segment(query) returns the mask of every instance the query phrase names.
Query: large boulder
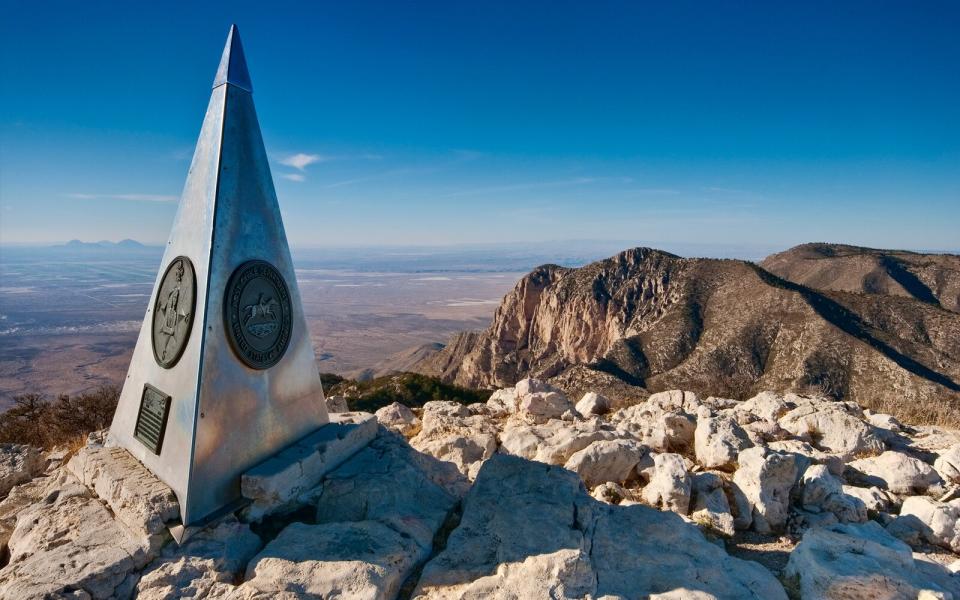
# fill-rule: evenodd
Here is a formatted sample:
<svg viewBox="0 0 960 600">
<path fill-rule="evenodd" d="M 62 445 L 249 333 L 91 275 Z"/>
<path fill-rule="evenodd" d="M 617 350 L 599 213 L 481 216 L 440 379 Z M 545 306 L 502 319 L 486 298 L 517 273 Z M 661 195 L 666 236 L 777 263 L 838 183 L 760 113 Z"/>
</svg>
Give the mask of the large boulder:
<svg viewBox="0 0 960 600">
<path fill-rule="evenodd" d="M 694 438 L 696 457 L 698 463 L 708 469 L 735 469 L 737 458 L 741 450 L 753 446 L 746 432 L 732 418 L 723 416 L 700 418 L 697 422 Z"/>
<path fill-rule="evenodd" d="M 443 465 L 428 457 L 423 457 L 418 461 L 414 459 L 415 454 L 400 438 L 388 434 L 379 438 L 328 475 L 318 488 L 312 492 L 312 502 L 317 506 L 316 519 L 317 523 L 329 523 L 363 521 L 377 521 L 390 527 L 405 537 L 412 539 L 429 553 L 434 536 L 458 502 L 457 491 L 444 480 Z"/>
<path fill-rule="evenodd" d="M 9 564 L 0 571 L 0 598 L 27 600 L 57 597 L 77 589 L 95 599 L 130 596 L 137 579 L 136 573 L 155 557 L 157 549 L 116 520 L 109 509 L 83 485 L 65 472 L 48 482 L 47 492 L 41 500 L 24 509 L 17 515 L 16 526 L 9 539 Z"/>
<path fill-rule="evenodd" d="M 734 414 L 749 419 L 757 417 L 767 421 L 771 421 L 775 422 L 788 412 L 790 408 L 784 399 L 782 395 L 769 391 L 764 391 L 753 397 L 736 405 L 733 409 Z"/>
<path fill-rule="evenodd" d="M 874 521 L 861 524 L 837 524 L 809 529 L 790 556 L 786 571 L 786 576 L 799 578 L 801 598 L 849 600 L 904 599 L 920 598 L 943 599 L 951 598 L 949 591 L 933 582 L 927 573 L 918 567 L 908 546 L 890 535 Z"/>
<path fill-rule="evenodd" d="M 864 502 L 858 498 L 844 493 L 842 483 L 830 473 L 825 465 L 812 465 L 806 469 L 802 477 L 800 502 L 804 509 L 808 511 L 818 512 L 823 511 L 831 513 L 841 522 L 864 522 L 867 518 L 867 508 Z"/>
<path fill-rule="evenodd" d="M 160 556 L 146 568 L 136 587 L 136 600 L 176 600 L 180 598 L 207 598 L 225 596 L 233 590 L 235 580 L 244 573 L 247 564 L 262 546 L 260 538 L 250 530 L 250 526 L 239 522 L 234 518 L 229 517 L 194 534 L 182 545 L 170 544 L 165 547 Z"/>
<path fill-rule="evenodd" d="M 796 455 L 776 452 L 759 447 L 752 447 L 741 452 L 739 458 L 739 467 L 734 475 L 733 481 L 750 506 L 754 530 L 763 533 L 768 533 L 782 529 L 786 522 L 789 510 L 790 492 L 797 477 Z"/>
<path fill-rule="evenodd" d="M 567 422 L 556 420 L 540 425 L 510 423 L 500 434 L 500 452 L 553 465 L 564 465 L 573 454 L 600 440 L 613 440 L 622 436 L 596 419 L 589 421 Z"/>
<path fill-rule="evenodd" d="M 485 463 L 465 500 L 462 519 L 447 541 L 446 549 L 428 562 L 411 597 L 422 600 L 455 598 L 526 599 L 691 597 L 691 590 L 718 598 L 786 599 L 782 588 L 772 575 L 757 563 L 731 558 L 722 548 L 708 542 L 696 527 L 682 521 L 680 517 L 639 505 L 626 507 L 606 505 L 590 498 L 575 473 L 506 455 L 497 455 Z"/>
<path fill-rule="evenodd" d="M 375 412 L 376 419 L 383 426 L 407 437 L 411 436 L 416 433 L 419 427 L 420 421 L 409 408 L 398 402 L 394 402 L 389 405 L 382 407 Z"/>
<path fill-rule="evenodd" d="M 853 486 L 843 485 L 842 489 L 845 494 L 856 498 L 863 502 L 869 514 L 874 514 L 882 512 L 889 512 L 895 503 L 895 499 L 887 492 L 875 486 L 867 488 Z"/>
<path fill-rule="evenodd" d="M 802 403 L 781 417 L 778 422 L 785 429 L 796 436 L 807 437 L 814 446 L 823 451 L 839 455 L 846 461 L 862 455 L 867 456 L 881 453 L 885 447 L 884 442 L 872 426 L 865 422 L 846 404 L 814 399 L 799 399 Z"/>
<path fill-rule="evenodd" d="M 927 542 L 947 548 L 956 553 L 960 553 L 960 498 L 949 502 L 941 502 L 925 496 L 915 496 L 906 499 L 903 503 L 900 513 L 900 519 L 913 518 L 917 531 Z"/>
<path fill-rule="evenodd" d="M 518 401 L 517 393 L 515 388 L 511 387 L 497 390 L 492 393 L 486 404 L 489 410 L 495 414 L 511 414 L 516 412 L 518 407 L 517 405 Z"/>
<path fill-rule="evenodd" d="M 800 440 L 791 439 L 770 442 L 767 446 L 769 449 L 784 453 L 791 453 L 796 455 L 801 458 L 805 459 L 804 462 L 811 464 L 821 464 L 826 466 L 833 475 L 839 476 L 843 475 L 845 468 L 845 464 L 841 457 L 836 455 L 821 451 L 815 448 L 810 444 Z"/>
<path fill-rule="evenodd" d="M 26 482 L 44 472 L 46 462 L 40 450 L 32 446 L 17 444 L 1 443 L 0 448 L 0 499 L 4 498 L 14 486 Z"/>
<path fill-rule="evenodd" d="M 416 541 L 377 521 L 314 524 L 294 523 L 288 526 L 249 562 L 244 583 L 233 592 L 231 598 L 241 599 L 298 598 L 354 598 L 362 600 L 386 600 L 395 598 L 403 582 L 412 572 L 416 564 L 427 556 L 426 551 Z"/>
<path fill-rule="evenodd" d="M 685 465 L 683 457 L 677 454 L 665 453 L 654 455 L 654 466 L 646 470 L 650 478 L 649 482 L 643 489 L 642 495 L 645 502 L 653 506 L 658 507 L 684 515 L 688 514 L 691 497 L 692 482 Z"/>
<path fill-rule="evenodd" d="M 692 500 L 690 507 L 690 516 L 692 520 L 712 531 L 731 537 L 735 532 L 735 521 L 725 492 L 723 479 L 715 473 L 694 473 L 691 486 Z"/>
<path fill-rule="evenodd" d="M 560 419 L 566 412 L 574 410 L 574 405 L 562 390 L 537 379 L 527 378 L 517 383 L 514 389 L 517 399 L 517 411 L 520 416 L 534 423 L 543 423 L 550 419 Z"/>
<path fill-rule="evenodd" d="M 934 468 L 941 477 L 946 481 L 952 484 L 960 484 L 960 444 L 951 447 L 939 455 L 934 462 Z"/>
<path fill-rule="evenodd" d="M 577 412 L 586 417 L 607 414 L 611 408 L 611 403 L 609 399 L 602 395 L 592 392 L 588 392 L 576 403 L 575 408 Z"/>
<path fill-rule="evenodd" d="M 475 474 L 481 463 L 492 455 L 497 450 L 497 429 L 486 415 L 473 415 L 468 408 L 456 402 L 442 401 L 432 401 L 426 403 L 423 408 L 420 432 L 409 441 L 412 447 L 438 459 L 452 463 L 463 475 Z"/>
<path fill-rule="evenodd" d="M 895 451 L 887 451 L 878 456 L 853 461 L 848 464 L 847 477 L 852 480 L 873 486 L 877 486 L 897 494 L 922 494 L 931 486 L 942 482 L 935 468 L 917 459 Z"/>
<path fill-rule="evenodd" d="M 580 475 L 586 485 L 591 488 L 606 482 L 623 483 L 636 476 L 636 468 L 645 459 L 651 466 L 654 462 L 649 457 L 647 448 L 634 440 L 598 440 L 587 447 L 573 454 L 565 464 L 566 468 Z"/>
<path fill-rule="evenodd" d="M 693 392 L 676 389 L 654 393 L 649 396 L 646 402 L 647 407 L 654 407 L 664 411 L 670 411 L 688 414 L 695 415 L 703 404 L 700 400 L 696 393 Z"/>
<path fill-rule="evenodd" d="M 685 452 L 693 448 L 696 420 L 694 416 L 677 410 L 665 409 L 660 404 L 674 405 L 663 401 L 657 405 L 647 402 L 618 410 L 610 416 L 610 422 L 615 425 L 622 436 L 631 436 L 657 452 Z"/>
</svg>

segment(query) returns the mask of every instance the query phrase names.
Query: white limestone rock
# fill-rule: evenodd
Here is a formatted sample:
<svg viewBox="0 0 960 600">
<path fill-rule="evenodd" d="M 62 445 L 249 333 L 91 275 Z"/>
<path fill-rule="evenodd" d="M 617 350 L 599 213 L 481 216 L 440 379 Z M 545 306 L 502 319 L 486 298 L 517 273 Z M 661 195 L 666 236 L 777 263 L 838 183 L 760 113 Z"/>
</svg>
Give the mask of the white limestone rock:
<svg viewBox="0 0 960 600">
<path fill-rule="evenodd" d="M 953 484 L 960 484 L 960 444 L 952 446 L 937 457 L 933 465 L 938 474 L 946 481 Z"/>
<path fill-rule="evenodd" d="M 553 420 L 541 425 L 537 425 L 510 423 L 499 435 L 501 452 L 553 465 L 564 465 L 572 455 L 599 440 L 609 440 L 625 437 L 619 434 L 598 420 L 567 422 Z"/>
<path fill-rule="evenodd" d="M 918 521 L 916 529 L 923 538 L 930 543 L 947 548 L 956 553 L 960 553 L 960 498 L 944 503 L 925 496 L 916 496 L 905 499 L 901 508 L 899 520 L 913 517 Z"/>
<path fill-rule="evenodd" d="M 610 504 L 619 504 L 629 497 L 629 494 L 625 488 L 617 483 L 609 482 L 605 482 L 595 487 L 591 492 L 591 497 L 597 500 Z"/>
<path fill-rule="evenodd" d="M 520 398 L 518 413 L 536 423 L 541 423 L 551 419 L 560 419 L 565 414 L 572 411 L 574 406 L 567 396 L 560 392 L 550 392 L 527 393 Z"/>
<path fill-rule="evenodd" d="M 249 562 L 244 582 L 229 597 L 243 600 L 278 598 L 347 598 L 362 600 L 391 600 L 395 598 L 403 581 L 409 576 L 416 564 L 427 556 L 423 548 L 413 540 L 377 521 L 314 524 L 292 523 Z"/>
<path fill-rule="evenodd" d="M 26 483 L 18 485 L 11 489 L 7 497 L 0 501 L 0 548 L 5 548 L 16 525 L 17 517 L 19 513 L 40 501 L 61 487 L 61 481 L 66 479 L 67 475 L 62 472 L 57 472 L 48 477 L 38 477 Z"/>
<path fill-rule="evenodd" d="M 800 404 L 779 419 L 780 426 L 799 437 L 809 436 L 812 444 L 820 450 L 841 456 L 845 461 L 860 456 L 868 456 L 882 453 L 885 447 L 884 443 L 873 427 L 862 420 L 848 404 L 793 396 Z"/>
<path fill-rule="evenodd" d="M 518 408 L 518 396 L 515 387 L 510 387 L 497 390 L 493 392 L 487 402 L 487 406 L 493 414 L 512 414 L 516 412 Z"/>
<path fill-rule="evenodd" d="M 940 477 L 934 468 L 917 459 L 895 451 L 886 451 L 878 456 L 856 460 L 849 463 L 846 475 L 851 481 L 858 481 L 868 485 L 880 487 L 894 493 L 903 495 L 923 493 L 931 486 L 941 483 Z"/>
<path fill-rule="evenodd" d="M 806 469 L 802 477 L 800 502 L 804 509 L 810 511 L 824 511 L 834 514 L 840 522 L 863 522 L 867 520 L 867 508 L 863 501 L 856 497 L 845 494 L 840 480 L 833 476 L 825 465 L 812 465 Z"/>
<path fill-rule="evenodd" d="M 402 440 L 392 436 L 382 436 L 328 475 L 313 494 L 317 523 L 376 521 L 384 524 L 406 537 L 412 539 L 429 553 L 434 536 L 458 501 L 458 497 L 434 480 L 438 461 L 425 457 L 418 461 L 413 458 L 414 453 Z"/>
<path fill-rule="evenodd" d="M 875 486 L 867 488 L 843 485 L 842 489 L 845 494 L 859 499 L 865 506 L 869 514 L 874 513 L 889 512 L 895 503 L 895 499 L 887 492 Z"/>
<path fill-rule="evenodd" d="M 173 491 L 144 466 L 125 449 L 120 447 L 84 446 L 67 462 L 67 468 L 78 480 L 96 493 L 110 508 L 119 521 L 157 547 L 166 541 L 167 527 L 180 518 L 179 504 Z"/>
<path fill-rule="evenodd" d="M 591 488 L 605 482 L 623 483 L 636 477 L 636 468 L 643 460 L 652 465 L 654 461 L 649 457 L 647 448 L 634 440 L 599 440 L 572 455 L 565 465 L 566 468 L 580 475 L 586 485 Z"/>
<path fill-rule="evenodd" d="M 575 408 L 577 412 L 585 417 L 603 415 L 608 413 L 611 408 L 611 401 L 604 396 L 593 392 L 588 392 L 576 403 Z"/>
<path fill-rule="evenodd" d="M 630 436 L 658 452 L 683 452 L 693 448 L 696 419 L 689 414 L 662 408 L 658 405 L 647 402 L 616 411 L 610 417 L 610 421 L 623 436 Z"/>
<path fill-rule="evenodd" d="M 681 390 L 670 390 L 656 393 L 648 397 L 646 405 L 650 407 L 654 407 L 664 411 L 669 411 L 682 413 L 692 415 L 696 415 L 700 407 L 704 406 L 695 393 Z"/>
<path fill-rule="evenodd" d="M 717 533 L 728 536 L 735 535 L 735 521 L 728 500 L 724 491 L 724 481 L 718 474 L 708 472 L 693 474 L 692 479 L 692 500 L 690 510 L 690 517 L 694 521 Z"/>
<path fill-rule="evenodd" d="M 821 464 L 826 466 L 833 475 L 838 476 L 843 475 L 846 465 L 840 456 L 818 450 L 808 443 L 800 440 L 791 439 L 771 442 L 766 445 L 769 449 L 784 453 L 792 453 L 805 458 L 812 464 Z"/>
<path fill-rule="evenodd" d="M 262 545 L 260 538 L 250 530 L 249 526 L 241 523 L 231 516 L 194 534 L 182 545 L 170 544 L 165 547 L 160 556 L 146 568 L 136 587 L 136 600 L 177 600 L 181 598 L 207 598 L 228 595 L 233 589 L 236 578 L 244 572 L 249 561 L 260 549 Z"/>
<path fill-rule="evenodd" d="M 444 401 L 432 401 L 426 403 L 423 408 L 420 432 L 410 440 L 411 446 L 420 451 L 441 460 L 453 464 L 463 475 L 467 476 L 479 469 L 479 464 L 488 459 L 498 449 L 497 428 L 487 415 L 473 415 L 468 408 L 456 402 Z"/>
<path fill-rule="evenodd" d="M 916 565 L 909 547 L 891 536 L 873 521 L 861 524 L 836 524 L 831 526 L 811 528 L 805 533 L 801 542 L 790 555 L 785 574 L 799 579 L 801 598 L 874 600 L 878 598 L 899 599 L 918 598 L 939 599 L 951 598 L 948 591 L 937 585 Z"/>
<path fill-rule="evenodd" d="M 739 458 L 739 467 L 734 475 L 733 481 L 751 507 L 753 528 L 760 533 L 768 533 L 782 529 L 785 524 L 789 509 L 790 491 L 797 477 L 796 455 L 776 452 L 759 447 L 752 447 L 741 452 Z"/>
<path fill-rule="evenodd" d="M 691 488 L 692 482 L 683 459 L 679 454 L 665 453 L 654 455 L 654 466 L 650 470 L 650 481 L 643 489 L 642 494 L 644 501 L 650 505 L 672 511 L 682 515 L 688 514 L 691 497 Z"/>
<path fill-rule="evenodd" d="M 904 429 L 903 424 L 899 422 L 896 418 L 889 414 L 877 413 L 871 413 L 867 415 L 867 421 L 872 425 L 891 434 L 901 433 Z"/>
<path fill-rule="evenodd" d="M 767 421 L 776 422 L 790 410 L 782 395 L 776 393 L 771 391 L 764 391 L 749 399 L 740 403 L 733 408 L 734 414 L 750 420 L 755 416 Z"/>
<path fill-rule="evenodd" d="M 740 451 L 753 445 L 746 433 L 732 418 L 720 416 L 716 417 L 700 418 L 697 422 L 694 438 L 694 443 L 697 461 L 701 465 L 708 469 L 734 469 Z"/>
<path fill-rule="evenodd" d="M 605 505 L 588 497 L 578 477 L 569 471 L 499 454 L 485 463 L 465 502 L 462 520 L 448 539 L 446 549 L 428 562 L 411 597 L 421 600 L 464 598 L 515 599 L 645 598 L 664 593 L 685 594 L 688 589 L 709 590 L 714 598 L 786 599 L 779 583 L 759 564 L 732 558 L 722 549 L 706 541 L 697 528 L 682 521 L 680 517 L 639 505 L 626 507 Z"/>
<path fill-rule="evenodd" d="M 416 433 L 420 425 L 420 421 L 412 411 L 404 405 L 396 401 L 391 404 L 381 408 L 375 412 L 376 419 L 382 425 L 387 428 L 395 431 L 406 437 L 409 437 Z"/>
<path fill-rule="evenodd" d="M 28 445 L 3 443 L 0 446 L 0 499 L 4 498 L 14 486 L 27 482 L 44 472 L 46 464 L 44 457 L 39 449 Z"/>
<path fill-rule="evenodd" d="M 140 534 L 131 531 L 116 520 L 106 506 L 73 477 L 64 473 L 51 483 L 51 491 L 40 501 L 21 511 L 9 541 L 10 563 L 0 571 L 0 597 L 22 600 L 44 599 L 79 590 L 96 599 L 129 596 L 136 581 L 136 572 L 144 567 L 156 554 L 156 548 L 151 547 Z"/>
</svg>

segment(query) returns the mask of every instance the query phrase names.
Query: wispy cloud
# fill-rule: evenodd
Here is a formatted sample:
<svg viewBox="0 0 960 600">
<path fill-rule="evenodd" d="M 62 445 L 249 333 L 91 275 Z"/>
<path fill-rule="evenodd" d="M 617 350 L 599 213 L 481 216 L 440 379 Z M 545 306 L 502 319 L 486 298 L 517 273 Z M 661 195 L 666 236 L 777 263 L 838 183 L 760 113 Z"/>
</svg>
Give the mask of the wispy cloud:
<svg viewBox="0 0 960 600">
<path fill-rule="evenodd" d="M 283 178 L 291 181 L 298 182 L 302 182 L 306 179 L 304 175 L 299 173 L 286 173 L 279 176 Z"/>
<path fill-rule="evenodd" d="M 304 171 L 306 167 L 312 164 L 329 160 L 329 158 L 318 154 L 297 153 L 282 158 L 278 161 L 283 165 L 295 168 L 301 171 Z"/>
<path fill-rule="evenodd" d="M 174 195 L 148 194 L 133 193 L 115 194 L 81 193 L 68 193 L 63 195 L 68 198 L 84 200 L 113 200 L 143 202 L 173 202 L 177 201 L 178 197 Z"/>
<path fill-rule="evenodd" d="M 412 174 L 425 174 L 437 172 L 440 169 L 433 167 L 426 167 L 422 168 L 399 168 L 372 174 L 367 176 L 333 182 L 323 186 L 329 189 L 347 186 L 396 176 L 400 176 Z"/>
</svg>

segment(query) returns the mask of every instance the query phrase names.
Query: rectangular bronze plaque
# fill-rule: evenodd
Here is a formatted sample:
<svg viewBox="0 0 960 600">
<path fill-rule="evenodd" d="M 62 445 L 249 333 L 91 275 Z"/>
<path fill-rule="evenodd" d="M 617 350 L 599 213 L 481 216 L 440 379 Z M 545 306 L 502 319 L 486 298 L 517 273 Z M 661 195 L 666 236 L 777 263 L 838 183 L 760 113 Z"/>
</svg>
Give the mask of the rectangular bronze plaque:
<svg viewBox="0 0 960 600">
<path fill-rule="evenodd" d="M 145 384 L 142 395 L 139 412 L 135 428 L 135 437 L 156 454 L 160 454 L 171 401 L 171 397 L 151 385 Z"/>
</svg>

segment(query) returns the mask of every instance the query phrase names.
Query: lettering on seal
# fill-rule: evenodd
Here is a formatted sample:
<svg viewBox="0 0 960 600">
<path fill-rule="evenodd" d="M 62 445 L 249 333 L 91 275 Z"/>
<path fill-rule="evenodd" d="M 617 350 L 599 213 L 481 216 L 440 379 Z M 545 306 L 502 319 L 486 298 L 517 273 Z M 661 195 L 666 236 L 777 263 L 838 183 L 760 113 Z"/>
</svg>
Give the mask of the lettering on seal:
<svg viewBox="0 0 960 600">
<path fill-rule="evenodd" d="M 283 356 L 289 344 L 291 332 L 291 303 L 289 290 L 281 273 L 270 263 L 260 260 L 253 260 L 243 264 L 234 271 L 227 285 L 224 301 L 224 317 L 227 336 L 234 351 L 243 363 L 254 369 L 266 369 L 278 363 Z"/>
</svg>

